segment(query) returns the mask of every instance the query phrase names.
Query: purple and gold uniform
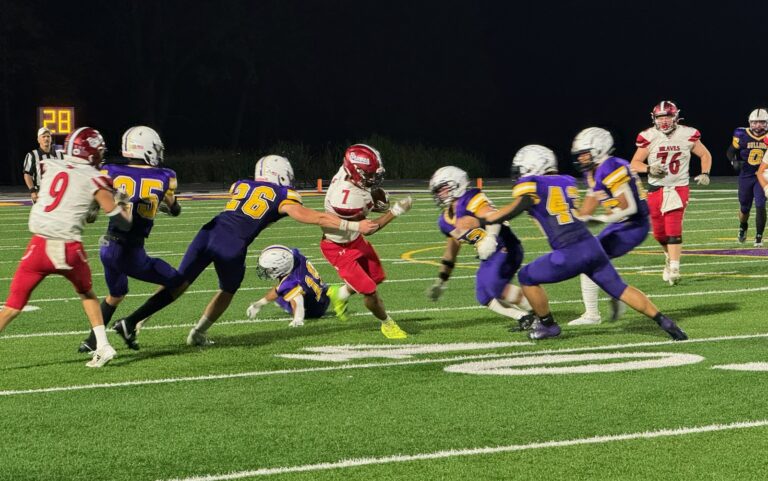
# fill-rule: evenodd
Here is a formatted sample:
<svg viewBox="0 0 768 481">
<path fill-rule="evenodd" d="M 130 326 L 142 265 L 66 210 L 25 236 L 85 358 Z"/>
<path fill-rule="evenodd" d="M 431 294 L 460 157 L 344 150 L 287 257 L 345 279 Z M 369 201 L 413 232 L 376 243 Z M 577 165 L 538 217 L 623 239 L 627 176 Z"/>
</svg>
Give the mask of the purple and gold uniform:
<svg viewBox="0 0 768 481">
<path fill-rule="evenodd" d="M 609 258 L 619 257 L 629 252 L 645 240 L 650 229 L 649 218 L 649 211 L 646 198 L 646 194 L 636 174 L 631 171 L 629 161 L 616 157 L 610 157 L 604 160 L 595 170 L 586 172 L 586 179 L 591 191 L 596 194 L 603 205 L 610 208 L 615 205 L 616 199 L 625 185 L 629 186 L 632 200 L 637 207 L 637 212 L 618 222 L 613 223 L 603 229 L 597 237 Z"/>
<path fill-rule="evenodd" d="M 756 178 L 756 174 L 768 147 L 764 142 L 766 134 L 758 136 L 754 134 L 747 128 L 742 127 L 735 130 L 733 134 L 732 147 L 738 151 L 738 158 L 743 161 L 739 176 L 738 194 L 741 212 L 748 215 L 754 201 L 755 207 L 762 208 L 766 206 L 766 198 L 764 192 Z"/>
<path fill-rule="evenodd" d="M 122 297 L 128 293 L 128 277 L 168 287 L 175 287 L 181 282 L 178 272 L 166 262 L 160 259 L 149 257 L 144 248 L 144 242 L 152 230 L 158 206 L 168 193 L 173 194 L 177 186 L 176 173 L 171 169 L 128 163 L 130 164 L 106 164 L 101 171 L 111 177 L 115 188 L 124 192 L 130 197 L 130 208 L 133 214 L 133 221 L 130 230 L 126 232 L 116 228 L 111 218 L 107 233 L 101 240 L 100 258 L 104 267 L 105 278 L 111 297 Z"/>
<path fill-rule="evenodd" d="M 476 298 L 480 304 L 486 305 L 496 298 L 501 297 L 505 287 L 509 284 L 522 263 L 523 257 L 523 249 L 520 242 L 507 225 L 502 225 L 497 240 L 496 252 L 487 259 L 482 261 L 476 275 Z M 478 189 L 470 189 L 455 202 L 453 216 L 446 208 L 441 214 L 438 220 L 439 228 L 446 236 L 450 236 L 455 227 L 456 219 L 465 216 L 477 217 L 476 213 L 484 207 L 492 205 L 487 196 Z M 486 236 L 485 229 L 475 228 L 465 233 L 458 241 L 473 245 Z"/>
<path fill-rule="evenodd" d="M 578 196 L 575 178 L 570 176 L 560 175 L 529 175 L 520 179 L 513 189 L 513 197 L 530 196 L 534 203 L 528 210 L 528 214 L 538 223 L 548 239 L 552 252 L 538 258 L 521 269 L 518 276 L 520 284 L 529 286 L 560 282 L 584 273 L 606 292 L 615 298 L 620 298 L 627 286 L 615 270 L 600 243 L 590 232 L 583 223 L 573 215 L 574 201 Z"/>
<path fill-rule="evenodd" d="M 276 288 L 278 297 L 275 302 L 289 314 L 293 314 L 291 302 L 297 295 L 304 295 L 305 318 L 319 318 L 324 315 L 331 301 L 327 295 L 328 286 L 322 280 L 319 273 L 314 267 L 298 249 L 291 249 L 294 261 L 293 271 L 281 280 Z"/>
<path fill-rule="evenodd" d="M 290 203 L 302 205 L 301 196 L 292 188 L 266 182 L 250 180 L 239 180 L 230 187 L 230 199 L 223 211 L 202 227 L 186 251 L 178 270 L 183 279 L 191 284 L 210 264 L 214 264 L 219 280 L 219 288 L 226 292 L 233 293 L 237 291 L 244 277 L 247 248 L 264 228 L 286 216 L 278 211 L 281 205 Z"/>
</svg>

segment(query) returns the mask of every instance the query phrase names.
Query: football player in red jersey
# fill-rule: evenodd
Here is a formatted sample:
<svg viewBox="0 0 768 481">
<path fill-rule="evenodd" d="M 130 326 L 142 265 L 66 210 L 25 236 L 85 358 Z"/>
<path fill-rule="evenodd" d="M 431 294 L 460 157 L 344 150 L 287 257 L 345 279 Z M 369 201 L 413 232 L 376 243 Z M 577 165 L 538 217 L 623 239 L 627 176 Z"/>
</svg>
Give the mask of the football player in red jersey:
<svg viewBox="0 0 768 481">
<path fill-rule="evenodd" d="M 354 291 L 363 294 L 365 305 L 381 323 L 381 331 L 388 339 L 398 339 L 407 338 L 406 334 L 387 313 L 376 287 L 385 280 L 385 274 L 375 249 L 359 232 L 342 231 L 337 229 L 324 228 L 324 237 L 320 244 L 323 255 L 336 270 L 346 284 L 340 288 L 328 290 L 336 314 L 341 320 L 345 319 L 346 301 Z M 384 171 L 381 156 L 377 150 L 365 144 L 356 144 L 349 147 L 344 154 L 343 165 L 331 182 L 325 198 L 325 208 L 328 212 L 351 221 L 363 220 L 371 210 L 384 211 L 389 205 L 375 205 L 371 192 L 382 182 Z M 386 213 L 375 220 L 381 229 L 395 218 L 410 210 L 412 202 L 411 196 L 397 202 Z"/>
<path fill-rule="evenodd" d="M 697 129 L 679 124 L 679 108 L 671 101 L 662 101 L 654 107 L 651 113 L 654 126 L 641 132 L 636 139 L 637 149 L 631 161 L 631 169 L 637 173 L 648 173 L 648 201 L 654 237 L 663 248 L 666 260 L 663 272 L 663 280 L 671 285 L 677 284 L 680 279 L 680 261 L 682 249 L 682 226 L 684 214 L 689 198 L 689 172 L 691 152 L 701 159 L 701 174 L 693 179 L 700 185 L 708 186 L 712 160 L 712 156 L 700 139 L 701 135 Z"/>
</svg>

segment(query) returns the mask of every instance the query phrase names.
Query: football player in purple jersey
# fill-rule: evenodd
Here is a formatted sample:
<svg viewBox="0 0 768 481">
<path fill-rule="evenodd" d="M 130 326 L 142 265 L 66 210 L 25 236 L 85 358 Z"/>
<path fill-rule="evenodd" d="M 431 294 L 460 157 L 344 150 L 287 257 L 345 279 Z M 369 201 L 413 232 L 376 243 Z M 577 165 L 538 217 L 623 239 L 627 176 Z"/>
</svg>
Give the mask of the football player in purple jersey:
<svg viewBox="0 0 768 481">
<path fill-rule="evenodd" d="M 469 188 L 469 180 L 466 172 L 454 166 L 447 166 L 439 169 L 434 173 L 430 181 L 430 189 L 437 205 L 443 209 L 438 219 L 438 226 L 447 239 L 438 278 L 427 292 L 427 298 L 437 302 L 447 287 L 447 282 L 455 266 L 455 262 L 462 244 L 466 243 L 476 247 L 478 256 L 481 261 L 476 278 L 476 297 L 478 302 L 496 313 L 518 320 L 527 314 L 530 307 L 522 294 L 522 290 L 511 283 L 523 259 L 523 250 L 520 242 L 507 225 L 501 224 L 488 225 L 485 229 L 478 228 L 459 233 L 455 225 L 456 219 L 466 216 L 481 217 L 495 211 L 495 207 L 480 189 Z"/>
<path fill-rule="evenodd" d="M 763 162 L 765 153 L 768 148 L 765 141 L 768 130 L 768 110 L 759 107 L 751 112 L 748 119 L 749 128 L 740 127 L 736 129 L 733 134 L 732 142 L 727 151 L 727 157 L 735 170 L 739 171 L 738 188 L 738 197 L 740 206 L 739 219 L 739 230 L 737 238 L 739 243 L 745 243 L 751 208 L 754 202 L 755 210 L 755 226 L 756 230 L 754 247 L 763 247 L 763 236 L 766 224 L 766 196 L 760 183 L 757 178 L 758 170 Z"/>
<path fill-rule="evenodd" d="M 615 270 L 600 243 L 574 213 L 574 201 L 579 195 L 574 177 L 558 174 L 556 157 L 551 150 L 539 145 L 528 145 L 518 151 L 512 163 L 513 178 L 520 176 L 513 189 L 513 202 L 482 218 L 466 216 L 457 221 L 457 228 L 465 230 L 503 222 L 526 212 L 537 222 L 548 238 L 552 251 L 534 260 L 521 269 L 517 276 L 524 294 L 532 306 L 533 327 L 529 333 L 530 339 L 543 339 L 559 336 L 561 331 L 550 310 L 547 294 L 541 285 L 560 282 L 584 273 L 612 297 L 619 299 L 634 309 L 652 319 L 675 340 L 685 340 L 688 336 L 671 319 L 660 312 L 642 292 L 624 282 Z"/>
<path fill-rule="evenodd" d="M 151 232 L 157 212 L 163 206 L 165 212 L 175 217 L 180 214 L 181 208 L 175 196 L 177 185 L 176 173 L 170 169 L 162 167 L 164 156 L 164 145 L 158 133 L 150 127 L 135 126 L 128 129 L 122 137 L 122 155 L 127 162 L 104 164 L 102 172 L 112 178 L 114 187 L 122 196 L 133 214 L 133 223 L 129 231 L 120 230 L 111 218 L 105 235 L 101 238 L 100 258 L 104 268 L 104 275 L 109 293 L 101 303 L 101 310 L 105 326 L 107 326 L 119 304 L 124 300 L 128 292 L 128 277 L 171 288 L 177 287 L 181 282 L 178 271 L 163 260 L 147 256 L 144 245 Z M 88 338 L 81 343 L 78 352 L 92 352 L 96 345 L 95 335 L 92 331 Z"/>
</svg>

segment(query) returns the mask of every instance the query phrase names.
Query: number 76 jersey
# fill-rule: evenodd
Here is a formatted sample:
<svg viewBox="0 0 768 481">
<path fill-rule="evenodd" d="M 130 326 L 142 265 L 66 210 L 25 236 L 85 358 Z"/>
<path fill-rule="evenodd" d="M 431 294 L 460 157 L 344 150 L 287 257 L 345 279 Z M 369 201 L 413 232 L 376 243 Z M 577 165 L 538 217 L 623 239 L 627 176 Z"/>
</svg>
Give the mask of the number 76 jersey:
<svg viewBox="0 0 768 481">
<path fill-rule="evenodd" d="M 641 132 L 636 139 L 636 147 L 649 149 L 648 165 L 660 162 L 665 168 L 668 174 L 660 178 L 649 176 L 648 181 L 650 185 L 663 187 L 670 186 L 687 186 L 689 182 L 689 170 L 692 150 L 694 146 L 700 139 L 701 135 L 697 129 L 683 125 L 678 125 L 674 131 L 667 135 L 652 127 Z"/>
</svg>

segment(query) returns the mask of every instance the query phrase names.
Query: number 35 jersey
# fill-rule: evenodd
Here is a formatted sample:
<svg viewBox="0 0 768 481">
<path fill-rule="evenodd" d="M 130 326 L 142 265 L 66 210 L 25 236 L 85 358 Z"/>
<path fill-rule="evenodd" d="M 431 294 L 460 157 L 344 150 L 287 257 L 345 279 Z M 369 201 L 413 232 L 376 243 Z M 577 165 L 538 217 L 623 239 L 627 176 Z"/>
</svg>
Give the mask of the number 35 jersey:
<svg viewBox="0 0 768 481">
<path fill-rule="evenodd" d="M 673 132 L 665 134 L 653 127 L 642 131 L 636 139 L 636 147 L 649 149 L 648 165 L 661 162 L 668 174 L 661 178 L 649 176 L 648 181 L 650 185 L 662 187 L 671 186 L 687 186 L 689 182 L 689 171 L 692 148 L 700 139 L 701 135 L 697 129 L 679 124 Z"/>
<path fill-rule="evenodd" d="M 278 211 L 283 204 L 302 204 L 301 195 L 292 188 L 266 182 L 251 180 L 238 180 L 230 188 L 230 199 L 222 212 L 206 225 L 207 229 L 215 227 L 218 231 L 243 241 L 245 245 L 249 245 L 267 226 L 285 216 Z"/>
<path fill-rule="evenodd" d="M 80 241 L 87 212 L 96 192 L 100 189 L 112 190 L 112 182 L 109 177 L 103 175 L 89 163 L 78 158 L 67 156 L 63 159 L 52 158 L 41 161 L 42 176 L 38 200 L 32 207 L 28 225 L 31 232 L 50 239 Z"/>
<path fill-rule="evenodd" d="M 574 202 L 578 197 L 578 191 L 574 177 L 564 175 L 529 175 L 521 178 L 513 188 L 513 199 L 526 195 L 531 197 L 535 203 L 528 210 L 528 214 L 537 222 L 547 237 L 552 249 L 561 249 L 593 236 L 584 224 L 573 215 Z"/>
<path fill-rule="evenodd" d="M 110 220 L 108 230 L 109 234 L 130 244 L 143 245 L 144 239 L 148 237 L 153 227 L 158 207 L 167 194 L 173 194 L 177 187 L 176 173 L 170 169 L 145 165 L 129 164 L 106 164 L 101 172 L 110 176 L 113 181 L 114 189 L 122 191 L 130 197 L 131 208 L 133 216 L 133 223 L 128 233 L 115 228 L 114 222 Z"/>
</svg>

